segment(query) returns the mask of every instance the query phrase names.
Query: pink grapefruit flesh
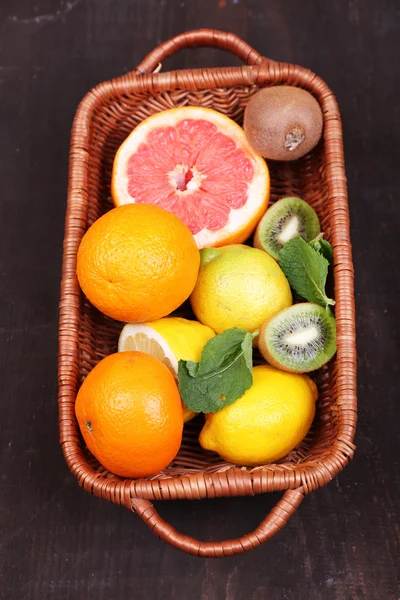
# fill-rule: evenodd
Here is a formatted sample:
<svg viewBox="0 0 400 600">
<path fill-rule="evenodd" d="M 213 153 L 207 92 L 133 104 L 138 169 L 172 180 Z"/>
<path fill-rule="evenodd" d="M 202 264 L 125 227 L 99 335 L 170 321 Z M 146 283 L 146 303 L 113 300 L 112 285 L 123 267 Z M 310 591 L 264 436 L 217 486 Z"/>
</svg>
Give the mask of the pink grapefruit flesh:
<svg viewBox="0 0 400 600">
<path fill-rule="evenodd" d="M 240 243 L 248 237 L 267 208 L 269 193 L 269 174 L 264 160 L 251 149 L 241 128 L 229 118 L 215 111 L 198 107 L 184 107 L 158 113 L 142 122 L 130 135 L 121 146 L 114 161 L 112 191 L 115 205 L 138 202 L 154 204 L 174 213 L 189 227 L 199 247 L 217 246 L 229 243 Z"/>
</svg>

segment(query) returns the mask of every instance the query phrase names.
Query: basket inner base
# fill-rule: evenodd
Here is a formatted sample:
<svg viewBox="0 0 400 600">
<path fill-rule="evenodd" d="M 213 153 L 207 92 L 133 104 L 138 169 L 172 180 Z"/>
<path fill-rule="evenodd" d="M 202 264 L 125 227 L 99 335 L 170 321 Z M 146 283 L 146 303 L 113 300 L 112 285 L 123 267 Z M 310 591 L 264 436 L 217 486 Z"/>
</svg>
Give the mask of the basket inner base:
<svg viewBox="0 0 400 600">
<path fill-rule="evenodd" d="M 110 192 L 111 173 L 114 156 L 119 146 L 137 124 L 145 118 L 159 111 L 178 106 L 191 105 L 213 108 L 227 115 L 242 125 L 244 109 L 249 99 L 257 90 L 256 86 L 224 89 L 217 89 L 200 92 L 178 91 L 163 94 L 157 97 L 144 94 L 127 93 L 121 97 L 111 97 L 96 112 L 92 121 L 89 154 L 91 158 L 88 170 L 88 197 L 87 228 L 105 212 L 113 207 Z M 302 197 L 317 211 L 326 239 L 330 240 L 330 225 L 328 211 L 328 188 L 324 168 L 324 148 L 322 140 L 315 149 L 304 158 L 294 162 L 280 163 L 268 162 L 271 176 L 271 203 L 284 196 L 292 195 Z M 327 454 L 337 435 L 336 384 L 336 368 L 334 360 L 313 375 L 319 390 L 316 415 L 311 430 L 303 442 L 279 463 L 293 469 L 321 459 Z M 118 337 L 123 325 L 102 315 L 82 296 L 79 346 L 80 358 L 78 386 L 94 366 L 104 357 L 117 350 Z M 155 478 L 176 477 L 198 472 L 216 472 L 228 470 L 232 465 L 221 459 L 217 454 L 203 450 L 198 443 L 198 436 L 203 423 L 203 417 L 199 416 L 185 425 L 182 446 L 175 460 Z M 91 466 L 107 475 L 107 471 L 83 448 Z M 189 304 L 185 303 L 175 314 L 193 319 Z M 260 356 L 256 354 L 254 363 L 261 362 Z"/>
</svg>

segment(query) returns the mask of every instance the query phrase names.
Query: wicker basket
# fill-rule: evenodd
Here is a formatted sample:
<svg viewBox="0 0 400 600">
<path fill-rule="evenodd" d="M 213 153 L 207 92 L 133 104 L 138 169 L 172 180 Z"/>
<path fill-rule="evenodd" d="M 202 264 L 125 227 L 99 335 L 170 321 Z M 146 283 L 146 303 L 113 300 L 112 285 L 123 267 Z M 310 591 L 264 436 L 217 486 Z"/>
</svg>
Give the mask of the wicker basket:
<svg viewBox="0 0 400 600">
<path fill-rule="evenodd" d="M 244 552 L 264 542 L 282 528 L 306 495 L 329 482 L 347 464 L 354 452 L 353 440 L 356 422 L 356 365 L 352 258 L 349 236 L 349 222 L 340 115 L 334 96 L 324 82 L 311 72 L 298 66 L 269 61 L 233 34 L 210 30 L 199 30 L 180 35 L 162 44 L 150 53 L 134 72 L 97 86 L 82 101 L 77 111 L 72 130 L 69 181 L 60 305 L 59 342 L 59 418 L 61 443 L 67 464 L 81 486 L 90 493 L 135 511 L 158 537 L 185 552 L 208 557 L 227 556 Z M 322 229 L 334 247 L 334 279 L 338 336 L 338 350 L 335 359 L 315 375 L 320 394 L 313 426 L 305 441 L 279 463 L 248 469 L 228 464 L 214 454 L 201 449 L 197 441 L 202 419 L 197 419 L 186 425 L 181 450 L 171 465 L 156 477 L 127 481 L 108 472 L 90 455 L 82 442 L 74 412 L 76 393 L 83 379 L 99 360 L 115 351 L 121 324 L 104 317 L 88 303 L 80 291 L 75 273 L 77 249 L 85 231 L 100 215 L 111 208 L 110 188 L 111 168 L 116 150 L 134 127 L 143 119 L 156 112 L 176 106 L 199 105 L 216 109 L 241 123 L 244 109 L 250 97 L 261 87 L 282 84 L 302 87 L 312 93 L 320 103 L 324 117 L 324 136 L 317 148 L 301 160 L 287 163 L 270 163 L 272 201 L 285 195 L 299 195 L 312 205 L 319 215 Z M 260 494 L 274 491 L 284 491 L 282 498 L 255 531 L 238 539 L 221 542 L 201 542 L 179 533 L 159 516 L 150 501 L 166 499 L 196 499 Z M 228 50 L 245 62 L 246 66 L 155 73 L 164 59 L 180 49 L 194 46 L 209 46 Z"/>
</svg>

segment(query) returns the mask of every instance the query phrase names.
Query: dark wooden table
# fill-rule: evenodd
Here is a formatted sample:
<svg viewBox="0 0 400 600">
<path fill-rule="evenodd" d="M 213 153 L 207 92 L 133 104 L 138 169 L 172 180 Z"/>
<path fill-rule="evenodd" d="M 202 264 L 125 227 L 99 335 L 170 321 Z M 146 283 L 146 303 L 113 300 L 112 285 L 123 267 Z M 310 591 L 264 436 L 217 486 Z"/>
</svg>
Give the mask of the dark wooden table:
<svg viewBox="0 0 400 600">
<path fill-rule="evenodd" d="M 0 598 L 5 599 L 88 600 L 133 598 L 137 600 L 397 600 L 399 596 L 399 389 L 399 321 L 395 316 L 400 304 L 399 247 L 400 240 L 399 161 L 399 8 L 397 0 L 338 0 L 334 2 L 279 0 L 2 0 L 0 7 L 0 199 L 1 263 L 0 320 L 1 374 Z M 99 82 L 131 70 L 153 46 L 183 30 L 209 26 L 235 32 L 268 57 L 304 65 L 321 75 L 335 92 L 342 110 L 355 261 L 359 371 L 359 420 L 355 460 L 331 484 L 307 498 L 287 527 L 274 540 L 243 556 L 215 561 L 189 557 L 159 542 L 133 514 L 83 493 L 66 467 L 58 444 L 56 384 L 58 299 L 67 178 L 69 133 L 76 105 L 87 90 Z M 204 539 L 232 537 L 253 529 L 277 499 L 270 495 L 252 498 L 158 504 L 161 514 L 183 531 Z M 207 49 L 184 52 L 168 61 L 166 68 L 233 64 L 229 55 Z"/>
</svg>

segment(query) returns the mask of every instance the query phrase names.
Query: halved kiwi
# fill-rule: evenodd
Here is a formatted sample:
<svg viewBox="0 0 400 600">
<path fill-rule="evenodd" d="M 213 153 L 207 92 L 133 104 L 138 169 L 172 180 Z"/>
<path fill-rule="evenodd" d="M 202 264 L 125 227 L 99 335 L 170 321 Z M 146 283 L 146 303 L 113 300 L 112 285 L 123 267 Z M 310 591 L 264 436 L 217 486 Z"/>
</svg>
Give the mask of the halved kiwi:
<svg viewBox="0 0 400 600">
<path fill-rule="evenodd" d="M 260 351 L 264 358 L 272 365 L 285 371 L 302 373 L 316 370 L 329 361 L 336 352 L 336 322 L 331 312 L 316 304 L 310 303 L 299 303 L 288 308 L 275 315 L 261 327 L 258 342 Z"/>
<path fill-rule="evenodd" d="M 316 238 L 320 231 L 320 227 L 318 216 L 309 204 L 300 198 L 296 197 L 286 197 L 279 200 L 269 208 L 261 219 L 256 230 L 254 240 L 254 245 L 258 248 L 267 252 L 279 261 L 279 253 L 285 243 L 294 237 L 299 235 L 308 242 Z"/>
</svg>

